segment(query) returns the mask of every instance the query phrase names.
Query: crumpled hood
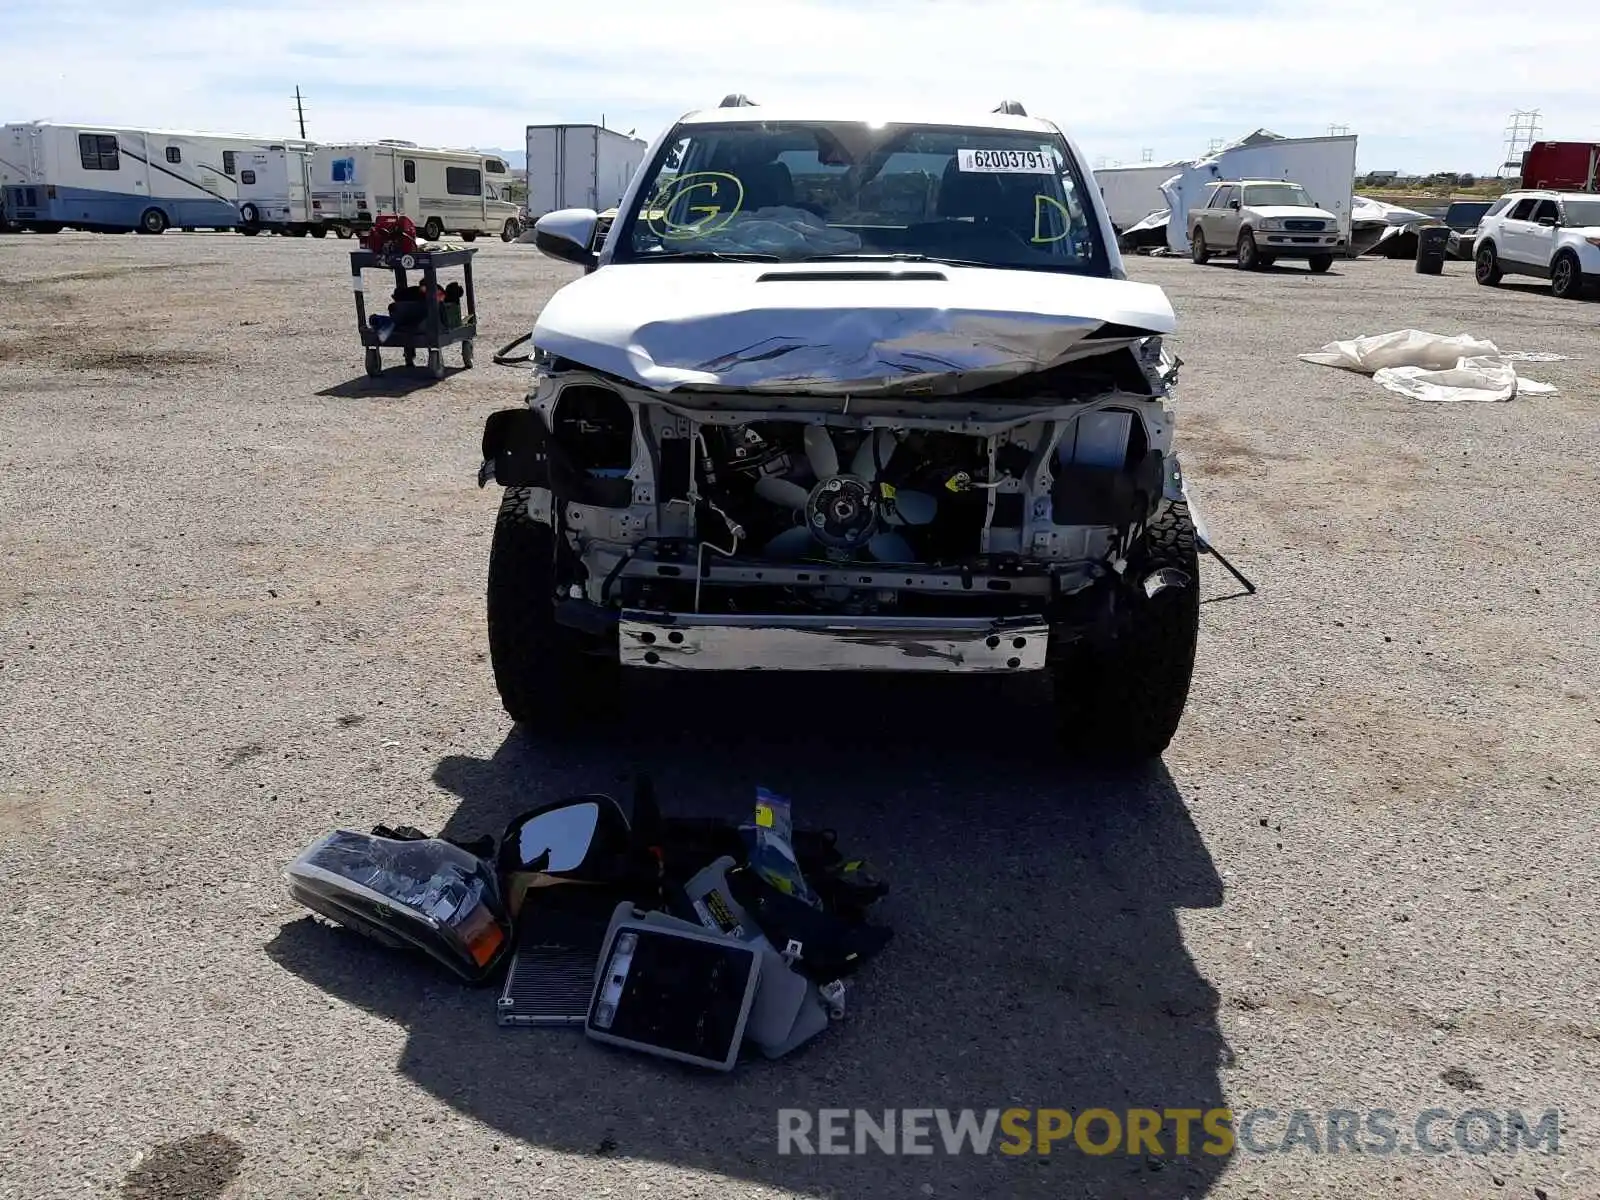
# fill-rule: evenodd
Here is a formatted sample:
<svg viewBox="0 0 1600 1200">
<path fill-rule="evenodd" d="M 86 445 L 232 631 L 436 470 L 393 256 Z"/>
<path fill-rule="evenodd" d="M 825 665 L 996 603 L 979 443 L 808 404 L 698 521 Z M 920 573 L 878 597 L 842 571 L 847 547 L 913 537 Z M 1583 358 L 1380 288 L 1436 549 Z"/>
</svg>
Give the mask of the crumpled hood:
<svg viewBox="0 0 1600 1200">
<path fill-rule="evenodd" d="M 1336 224 L 1338 219 L 1334 213 L 1318 208 L 1310 208 L 1288 205 L 1268 205 L 1258 206 L 1249 206 L 1251 212 L 1264 218 L 1273 219 L 1317 219 Z"/>
<path fill-rule="evenodd" d="M 1164 292 L 1154 285 L 1060 273 L 947 266 L 943 264 L 858 261 L 837 263 L 658 263 L 608 265 L 562 288 L 546 305 L 532 333 L 535 347 L 652 390 L 698 389 L 862 395 L 912 391 L 960 392 L 1053 366 L 1074 356 L 1102 352 L 1146 333 L 1170 333 L 1176 318 Z M 1108 325 L 1116 328 L 1083 346 L 1084 339 Z"/>
</svg>

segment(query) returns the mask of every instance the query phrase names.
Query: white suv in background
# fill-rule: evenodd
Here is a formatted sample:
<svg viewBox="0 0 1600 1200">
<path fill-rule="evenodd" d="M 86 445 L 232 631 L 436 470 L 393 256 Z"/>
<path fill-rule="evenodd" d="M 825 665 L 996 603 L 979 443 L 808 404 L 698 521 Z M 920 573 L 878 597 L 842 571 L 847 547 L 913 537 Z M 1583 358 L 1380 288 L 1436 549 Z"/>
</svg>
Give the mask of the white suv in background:
<svg viewBox="0 0 1600 1200">
<path fill-rule="evenodd" d="M 1475 244 L 1475 273 L 1478 284 L 1496 286 L 1507 273 L 1550 279 L 1552 293 L 1559 298 L 1579 299 L 1587 287 L 1600 283 L 1600 194 L 1576 192 L 1520 191 L 1504 195 L 1485 215 L 1477 228 Z"/>
</svg>

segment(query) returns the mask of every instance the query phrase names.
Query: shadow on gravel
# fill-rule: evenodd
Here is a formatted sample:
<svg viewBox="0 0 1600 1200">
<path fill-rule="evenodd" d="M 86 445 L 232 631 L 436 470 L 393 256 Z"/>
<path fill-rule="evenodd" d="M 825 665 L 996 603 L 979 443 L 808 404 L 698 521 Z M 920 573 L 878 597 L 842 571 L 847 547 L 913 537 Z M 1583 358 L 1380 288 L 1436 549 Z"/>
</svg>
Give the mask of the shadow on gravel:
<svg viewBox="0 0 1600 1200">
<path fill-rule="evenodd" d="M 363 374 L 345 382 L 317 391 L 316 396 L 331 398 L 363 398 L 374 397 L 401 398 L 443 383 L 468 369 L 448 366 L 443 380 L 435 380 L 422 365 L 410 367 L 397 364 L 385 368 L 380 376 L 374 377 Z"/>
<path fill-rule="evenodd" d="M 894 926 L 896 940 L 858 978 L 846 1020 L 789 1060 L 745 1062 L 729 1077 L 695 1073 L 644 1057 L 600 1049 L 572 1031 L 502 1030 L 493 1019 L 496 991 L 441 986 L 439 973 L 309 920 L 289 924 L 268 950 L 290 972 L 409 1030 L 399 1070 L 456 1109 L 533 1146 L 664 1163 L 806 1192 L 846 1195 L 985 1195 L 1199 1200 L 1225 1170 L 1226 1158 L 1201 1156 L 1198 1124 L 1190 1156 L 1178 1159 L 1167 1125 L 1158 1155 L 1087 1156 L 1067 1141 L 1048 1156 L 999 1154 L 947 1156 L 935 1128 L 932 1156 L 779 1156 L 777 1108 L 916 1108 L 1209 1109 L 1224 1104 L 1219 1069 L 1230 1056 L 1217 1024 L 1217 993 L 1198 973 L 1183 945 L 1176 910 L 1221 904 L 1221 881 L 1165 769 L 1130 778 L 1072 771 L 1053 754 L 1046 707 L 986 682 L 860 678 L 652 678 L 636 686 L 615 740 L 543 742 L 514 732 L 491 759 L 444 758 L 434 780 L 463 801 L 446 831 L 450 837 L 495 832 L 530 803 L 590 789 L 615 789 L 625 798 L 631 769 L 648 769 L 669 812 L 745 814 L 760 782 L 792 797 L 798 823 L 836 828 L 842 850 L 871 858 L 893 887 L 876 916 Z"/>
</svg>

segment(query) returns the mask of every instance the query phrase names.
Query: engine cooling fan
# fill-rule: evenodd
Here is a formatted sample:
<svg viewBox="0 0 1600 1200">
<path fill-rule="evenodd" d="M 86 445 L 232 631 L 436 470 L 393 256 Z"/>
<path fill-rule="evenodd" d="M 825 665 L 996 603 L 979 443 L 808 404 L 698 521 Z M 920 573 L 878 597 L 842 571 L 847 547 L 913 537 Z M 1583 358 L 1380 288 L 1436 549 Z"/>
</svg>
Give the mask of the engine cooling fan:
<svg viewBox="0 0 1600 1200">
<path fill-rule="evenodd" d="M 936 498 L 925 493 L 891 489 L 878 478 L 896 447 L 891 431 L 879 429 L 863 440 L 847 472 L 842 471 L 837 448 L 825 427 L 809 424 L 804 431 L 804 448 L 815 482 L 809 487 L 790 479 L 764 476 L 757 481 L 755 492 L 762 498 L 793 513 L 797 524 L 766 543 L 764 556 L 787 561 L 821 554 L 832 559 L 847 559 L 862 554 L 882 563 L 909 563 L 917 561 L 913 547 L 895 527 L 926 525 L 934 520 L 938 506 Z"/>
</svg>

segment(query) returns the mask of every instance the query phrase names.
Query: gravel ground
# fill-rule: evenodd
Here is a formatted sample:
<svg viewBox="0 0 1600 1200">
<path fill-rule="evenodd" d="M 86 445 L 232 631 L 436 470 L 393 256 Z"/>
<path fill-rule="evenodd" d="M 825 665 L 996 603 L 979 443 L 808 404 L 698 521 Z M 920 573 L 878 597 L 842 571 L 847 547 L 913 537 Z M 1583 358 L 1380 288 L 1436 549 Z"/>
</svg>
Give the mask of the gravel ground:
<svg viewBox="0 0 1600 1200">
<path fill-rule="evenodd" d="M 1249 600 L 1208 560 L 1200 664 L 1185 724 L 1162 769 L 1137 779 L 1086 776 L 1055 761 L 1038 710 L 973 688 L 852 687 L 845 706 L 836 680 L 743 681 L 636 696 L 653 715 L 611 742 L 553 743 L 511 734 L 486 664 L 481 591 L 497 492 L 473 486 L 483 416 L 518 399 L 522 377 L 488 361 L 571 273 L 519 246 L 485 245 L 478 275 L 486 331 L 476 368 L 439 382 L 363 377 L 341 244 L 216 236 L 116 237 L 0 238 L 0 819 L 8 900 L 0 916 L 0 1197 L 512 1196 L 1585 1197 L 1600 1195 L 1595 681 L 1600 678 L 1592 531 L 1600 527 L 1595 306 L 1557 302 L 1535 287 L 1476 288 L 1464 263 L 1430 279 L 1395 261 L 1342 264 L 1326 277 L 1139 259 L 1131 274 L 1167 286 L 1183 319 L 1180 445 L 1219 546 L 1262 587 Z M 497 1029 L 492 996 L 310 920 L 286 898 L 280 870 L 330 826 L 384 821 L 477 834 L 534 801 L 621 782 L 642 765 L 678 811 L 744 813 L 759 782 L 792 795 L 802 823 L 830 825 L 889 876 L 896 942 L 863 976 L 847 1021 L 794 1059 L 708 1079 L 556 1033 Z M 1290 1110 L 1392 1109 L 1402 1130 L 1427 1109 L 1562 1110 L 1561 1154 L 1286 1154 L 906 1157 L 779 1157 L 776 1108 L 1013 1106 L 1277 1109 L 1257 1144 L 1283 1141 Z M 1295 361 L 1328 340 L 1410 326 L 1572 357 L 1527 369 L 1562 392 L 1501 405 L 1428 406 L 1388 394 L 1363 378 Z M 814 734 L 819 707 L 856 720 Z"/>
</svg>

